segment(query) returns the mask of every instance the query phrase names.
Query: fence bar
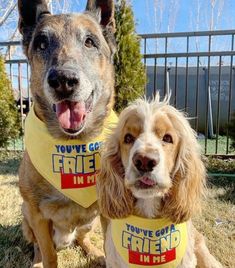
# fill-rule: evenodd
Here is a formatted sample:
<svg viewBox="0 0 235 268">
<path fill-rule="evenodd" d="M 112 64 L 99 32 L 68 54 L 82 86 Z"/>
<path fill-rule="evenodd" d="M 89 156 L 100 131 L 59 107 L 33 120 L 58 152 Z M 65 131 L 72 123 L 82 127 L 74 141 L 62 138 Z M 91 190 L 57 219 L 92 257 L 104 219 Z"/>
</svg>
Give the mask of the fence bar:
<svg viewBox="0 0 235 268">
<path fill-rule="evenodd" d="M 205 126 L 205 154 L 207 154 L 207 147 L 208 131 L 208 124 L 209 108 L 209 101 L 211 100 L 210 97 L 210 56 L 208 56 L 208 64 L 207 79 L 206 96 L 206 118 L 205 123 L 206 121 Z M 209 45 L 208 50 L 210 53 L 211 49 L 211 35 L 209 35 Z"/>
<path fill-rule="evenodd" d="M 199 113 L 198 115 L 199 106 L 198 108 L 199 104 L 199 69 L 200 59 L 201 58 L 197 57 L 197 71 L 196 78 L 197 76 L 196 83 L 196 107 L 195 112 L 196 116 L 195 127 L 195 131 L 198 132 L 198 119 L 199 121 L 198 117 Z"/>
<path fill-rule="evenodd" d="M 187 109 L 188 95 L 188 59 L 189 59 L 187 55 L 186 59 L 186 72 L 185 87 L 185 110 L 187 113 Z M 189 36 L 187 36 L 187 54 L 189 53 Z"/>
<path fill-rule="evenodd" d="M 23 63 L 27 63 L 29 62 L 25 59 L 17 59 L 15 60 L 6 60 L 5 63 L 8 64 L 14 64 Z"/>
<path fill-rule="evenodd" d="M 233 56 L 235 53 L 234 51 L 212 51 L 210 52 L 198 52 L 180 53 L 169 53 L 149 54 L 143 55 L 144 60 L 145 59 L 152 58 L 164 58 L 169 57 L 167 58 L 172 58 L 179 57 L 177 58 L 184 57 L 201 57 L 218 56 Z"/>
<path fill-rule="evenodd" d="M 215 31 L 206 31 L 188 32 L 184 32 L 168 33 L 150 34 L 140 34 L 138 35 L 142 38 L 146 38 L 150 39 L 155 38 L 163 38 L 167 37 L 171 38 L 178 37 L 185 37 L 190 36 L 188 37 L 203 36 L 212 36 L 227 35 L 231 35 L 235 34 L 235 30 L 217 30 Z"/>
<path fill-rule="evenodd" d="M 154 97 L 156 94 L 156 88 L 157 90 L 156 82 L 157 78 L 156 80 L 157 72 L 156 67 L 157 63 L 157 59 L 155 57 L 154 62 Z"/>
<path fill-rule="evenodd" d="M 165 57 L 165 63 L 164 67 L 165 65 L 164 78 L 164 96 L 166 94 L 166 90 L 167 80 L 167 57 Z M 166 36 L 165 41 L 165 54 L 167 54 L 168 43 L 168 39 Z"/>
<path fill-rule="evenodd" d="M 148 39 L 144 38 L 144 55 L 145 55 L 147 51 L 146 50 L 147 44 L 147 40 Z M 144 64 L 146 75 L 147 77 L 147 71 L 146 58 L 144 58 Z M 147 93 L 147 83 L 145 83 L 145 96 Z"/>
<path fill-rule="evenodd" d="M 18 63 L 18 87 L 19 91 L 20 105 L 21 122 L 21 126 L 23 130 L 24 125 L 23 116 L 23 103 L 22 88 L 21 73 L 22 75 L 21 68 L 21 63 Z M 22 148 L 23 149 L 24 149 L 23 145 Z"/>
<path fill-rule="evenodd" d="M 230 121 L 231 111 L 231 105 L 232 93 L 233 77 L 233 57 L 231 54 L 230 65 L 230 76 L 229 80 L 230 78 L 229 87 L 229 102 L 228 109 L 227 126 L 228 126 Z M 230 153 L 229 152 L 229 128 L 227 128 L 226 135 L 227 135 L 226 146 L 226 154 Z M 234 48 L 234 34 L 232 36 L 231 49 L 233 52 Z"/>
<path fill-rule="evenodd" d="M 178 59 L 176 56 L 175 71 L 175 95 L 174 106 L 177 107 L 177 94 L 178 80 Z"/>
<path fill-rule="evenodd" d="M 28 63 L 26 68 L 27 68 L 26 78 L 27 76 L 27 97 L 29 108 L 30 110 L 31 104 L 31 95 L 30 91 L 29 78 L 29 66 Z"/>
<path fill-rule="evenodd" d="M 217 108 L 216 125 L 216 143 L 215 154 L 218 154 L 218 144 L 219 132 L 219 128 L 220 112 L 220 102 L 221 86 L 221 70 L 222 60 L 220 55 L 219 60 L 219 78 L 218 93 Z"/>
<path fill-rule="evenodd" d="M 10 41 L 6 42 L 0 42 L 0 46 L 4 47 L 7 46 L 20 46 L 21 45 L 21 41 Z"/>
</svg>

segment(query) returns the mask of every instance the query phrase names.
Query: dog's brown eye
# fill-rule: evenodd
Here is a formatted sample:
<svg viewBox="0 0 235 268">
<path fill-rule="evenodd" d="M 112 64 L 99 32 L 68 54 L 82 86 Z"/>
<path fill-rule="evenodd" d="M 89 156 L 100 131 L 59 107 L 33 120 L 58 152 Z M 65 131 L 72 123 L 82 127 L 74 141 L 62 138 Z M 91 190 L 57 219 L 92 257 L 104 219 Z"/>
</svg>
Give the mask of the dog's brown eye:
<svg viewBox="0 0 235 268">
<path fill-rule="evenodd" d="M 85 46 L 89 48 L 94 47 L 95 47 L 95 43 L 94 42 L 91 38 L 87 38 L 85 42 Z"/>
<path fill-rule="evenodd" d="M 124 139 L 124 143 L 129 144 L 133 143 L 135 141 L 135 137 L 128 133 L 128 134 L 125 135 Z"/>
<path fill-rule="evenodd" d="M 165 134 L 163 138 L 163 141 L 167 143 L 173 143 L 173 140 L 171 135 L 167 134 Z"/>
<path fill-rule="evenodd" d="M 48 36 L 42 35 L 40 35 L 36 37 L 34 41 L 34 45 L 35 49 L 39 49 L 39 50 L 43 51 L 47 49 L 49 45 L 49 41 L 47 37 Z"/>
<path fill-rule="evenodd" d="M 45 50 L 47 47 L 47 43 L 43 42 L 41 43 L 40 44 L 40 48 L 41 50 Z"/>
</svg>

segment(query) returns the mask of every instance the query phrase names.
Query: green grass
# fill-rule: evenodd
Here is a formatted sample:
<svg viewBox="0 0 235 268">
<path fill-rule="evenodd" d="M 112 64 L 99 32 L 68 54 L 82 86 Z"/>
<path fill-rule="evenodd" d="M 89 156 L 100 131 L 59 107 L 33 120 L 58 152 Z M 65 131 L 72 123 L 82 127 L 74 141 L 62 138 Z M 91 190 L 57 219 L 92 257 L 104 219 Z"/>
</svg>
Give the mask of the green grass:
<svg viewBox="0 0 235 268">
<path fill-rule="evenodd" d="M 9 146 L 8 144 L 7 148 L 10 152 L 10 150 L 20 151 L 24 150 L 24 138 L 22 137 L 16 140 L 10 141 Z"/>
<path fill-rule="evenodd" d="M 219 136 L 218 139 L 218 145 L 217 154 L 222 154 L 220 155 L 226 154 L 227 142 L 227 137 L 225 136 Z M 11 141 L 7 148 L 9 150 L 15 150 L 19 151 L 24 149 L 23 137 L 19 139 L 14 141 Z M 207 155 L 211 155 L 215 154 L 216 148 L 216 139 L 207 139 Z M 205 139 L 199 138 L 198 141 L 201 146 L 203 154 L 205 151 Z M 229 154 L 231 154 L 235 155 L 235 149 L 232 149 L 229 145 Z"/>
<path fill-rule="evenodd" d="M 0 243 L 0 268 L 26 268 L 30 267 L 33 256 L 33 250 L 32 246 L 27 244 L 22 236 L 21 225 L 22 218 L 21 213 L 21 209 L 22 199 L 19 194 L 17 172 L 22 153 L 12 153 L 0 152 Z M 234 260 L 235 244 L 235 180 L 219 177 L 221 178 L 213 178 L 209 179 L 208 198 L 204 202 L 202 215 L 195 216 L 194 223 L 198 230 L 206 236 L 208 246 L 212 253 L 223 263 L 224 267 L 235 268 Z M 95 261 L 87 258 L 79 247 L 62 250 L 58 254 L 59 268 L 74 268 L 97 267 Z M 100 226 L 93 235 L 93 242 L 101 248 L 102 246 L 102 238 Z"/>
<path fill-rule="evenodd" d="M 227 146 L 227 137 L 225 136 L 220 136 L 218 137 L 217 154 L 223 155 L 226 154 Z M 207 143 L 206 152 L 207 155 L 216 154 L 216 139 L 207 139 Z M 201 146 L 202 150 L 202 153 L 205 153 L 205 139 L 198 138 L 198 142 Z M 235 154 L 235 149 L 230 148 L 230 145 L 229 147 L 229 154 Z"/>
</svg>

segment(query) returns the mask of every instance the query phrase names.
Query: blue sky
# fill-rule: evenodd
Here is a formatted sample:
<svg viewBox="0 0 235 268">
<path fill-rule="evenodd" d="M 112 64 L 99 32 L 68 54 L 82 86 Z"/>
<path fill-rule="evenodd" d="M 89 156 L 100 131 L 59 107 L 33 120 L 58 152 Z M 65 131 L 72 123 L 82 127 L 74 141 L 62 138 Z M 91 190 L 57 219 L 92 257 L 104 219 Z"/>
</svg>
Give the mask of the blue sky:
<svg viewBox="0 0 235 268">
<path fill-rule="evenodd" d="M 153 33 L 174 32 L 195 31 L 214 30 L 235 29 L 235 0 L 125 0 L 132 4 L 136 25 L 136 33 Z M 7 41 L 17 25 L 17 12 L 16 10 L 8 21 L 7 27 L 0 27 L 0 41 Z M 213 43 L 213 50 L 225 49 L 229 50 L 231 45 L 229 38 L 223 36 L 219 37 L 215 37 Z M 82 12 L 85 8 L 87 0 L 59 0 L 59 2 L 67 1 L 70 5 L 70 10 L 73 12 Z M 177 42 L 170 42 L 170 50 L 178 53 L 182 46 L 180 40 Z M 197 40 L 197 44 L 199 44 L 201 50 L 207 49 L 207 44 L 202 38 Z M 3 7 L 8 2 L 4 0 L 0 0 L 0 17 L 1 19 Z M 147 47 L 149 53 L 154 53 L 155 46 L 149 43 Z M 157 49 L 159 53 L 163 52 L 164 46 L 159 42 Z M 53 0 L 53 10 L 59 12 L 56 0 Z M 210 4 L 214 1 L 214 9 Z M 191 43 L 195 46 L 196 42 L 195 41 Z M 20 40 L 20 35 L 16 37 Z"/>
<path fill-rule="evenodd" d="M 136 33 L 143 33 L 179 32 L 188 31 L 202 31 L 210 29 L 210 22 L 213 21 L 213 30 L 235 29 L 235 0 L 127 0 L 130 2 L 133 8 L 136 24 Z M 17 11 L 15 11 L 8 22 L 7 27 L 0 27 L 0 41 L 7 41 L 9 37 L 16 27 L 17 23 Z M 213 41 L 214 50 L 224 49 L 229 50 L 230 48 L 230 41 L 223 36 Z M 86 0 L 66 0 L 71 3 L 70 7 L 72 12 L 80 12 L 84 10 L 86 5 Z M 170 41 L 169 50 L 179 53 L 183 43 Z M 201 39 L 199 42 L 200 50 L 205 50 L 208 46 L 205 41 Z M 8 0 L 0 0 L 0 18 L 1 18 L 4 6 Z M 154 53 L 155 45 L 150 43 L 147 46 L 147 52 Z M 164 46 L 159 43 L 157 49 L 159 53 L 163 52 Z M 20 49 L 15 52 L 15 58 L 18 55 L 22 55 Z M 212 13 L 211 1 L 215 3 L 213 12 Z M 17 79 L 17 73 L 14 78 Z M 16 39 L 20 39 L 19 35 Z"/>
<path fill-rule="evenodd" d="M 137 33 L 147 33 L 175 31 L 176 32 L 203 30 L 209 30 L 211 18 L 212 16 L 211 0 L 132 0 L 131 3 L 134 12 L 136 23 L 136 29 Z M 235 28 L 235 0 L 215 0 L 214 15 L 214 23 L 213 30 L 231 29 Z M 77 4 L 73 6 L 73 11 L 81 11 L 85 8 L 86 0 L 79 0 Z"/>
<path fill-rule="evenodd" d="M 136 33 L 174 32 L 190 31 L 205 30 L 210 30 L 210 22 L 213 16 L 214 16 L 212 29 L 216 30 L 221 29 L 235 29 L 235 0 L 127 0 L 133 7 L 136 24 Z M 17 13 L 16 10 L 8 22 L 8 27 L 0 27 L 0 41 L 6 40 L 8 37 L 10 28 L 10 30 L 16 27 L 16 21 Z M 67 0 L 70 4 L 71 8 L 73 12 L 80 12 L 84 10 L 86 4 L 86 0 Z M 4 7 L 8 1 L 0 0 L 0 18 L 1 18 Z M 215 3 L 214 11 L 212 15 L 212 9 L 210 3 L 214 1 Z"/>
<path fill-rule="evenodd" d="M 200 1 L 193 0 L 163 1 L 157 1 L 163 3 L 162 10 L 162 19 L 158 9 L 156 16 L 154 10 L 154 0 L 149 0 L 143 1 L 133 0 L 133 7 L 135 16 L 137 23 L 137 33 L 151 33 L 157 30 L 160 32 L 168 32 L 169 30 L 175 32 L 189 31 L 204 30 L 210 30 L 211 11 L 210 0 L 198 0 Z M 235 28 L 235 1 L 233 0 L 217 0 L 214 10 L 214 30 L 230 29 Z M 169 23 L 173 23 L 173 24 L 168 31 L 168 28 Z M 161 27 L 156 28 L 161 22 Z M 197 16 L 198 18 L 198 26 L 197 23 Z"/>
</svg>

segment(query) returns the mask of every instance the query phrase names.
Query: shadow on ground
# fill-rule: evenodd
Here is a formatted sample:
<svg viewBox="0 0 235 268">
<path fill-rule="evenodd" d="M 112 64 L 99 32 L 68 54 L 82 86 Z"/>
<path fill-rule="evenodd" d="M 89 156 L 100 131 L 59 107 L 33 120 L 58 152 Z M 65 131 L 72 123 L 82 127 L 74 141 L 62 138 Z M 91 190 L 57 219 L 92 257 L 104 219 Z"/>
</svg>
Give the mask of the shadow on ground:
<svg viewBox="0 0 235 268">
<path fill-rule="evenodd" d="M 20 268 L 24 267 L 25 268 L 30 267 L 32 256 L 33 258 L 33 250 L 32 246 L 28 245 L 26 241 L 24 240 L 20 224 L 16 225 L 8 226 L 4 226 L 0 225 L 0 267 L 9 268 Z"/>
<path fill-rule="evenodd" d="M 22 152 L 12 152 L 2 151 L 0 154 L 0 175 L 16 175 L 18 172 L 19 165 L 22 158 Z"/>
<path fill-rule="evenodd" d="M 210 188 L 214 187 L 221 188 L 225 191 L 222 192 L 224 193 L 218 194 L 217 198 L 224 202 L 230 202 L 233 204 L 235 204 L 235 177 L 228 177 L 230 178 L 224 177 L 210 177 L 208 181 L 208 187 Z"/>
</svg>

